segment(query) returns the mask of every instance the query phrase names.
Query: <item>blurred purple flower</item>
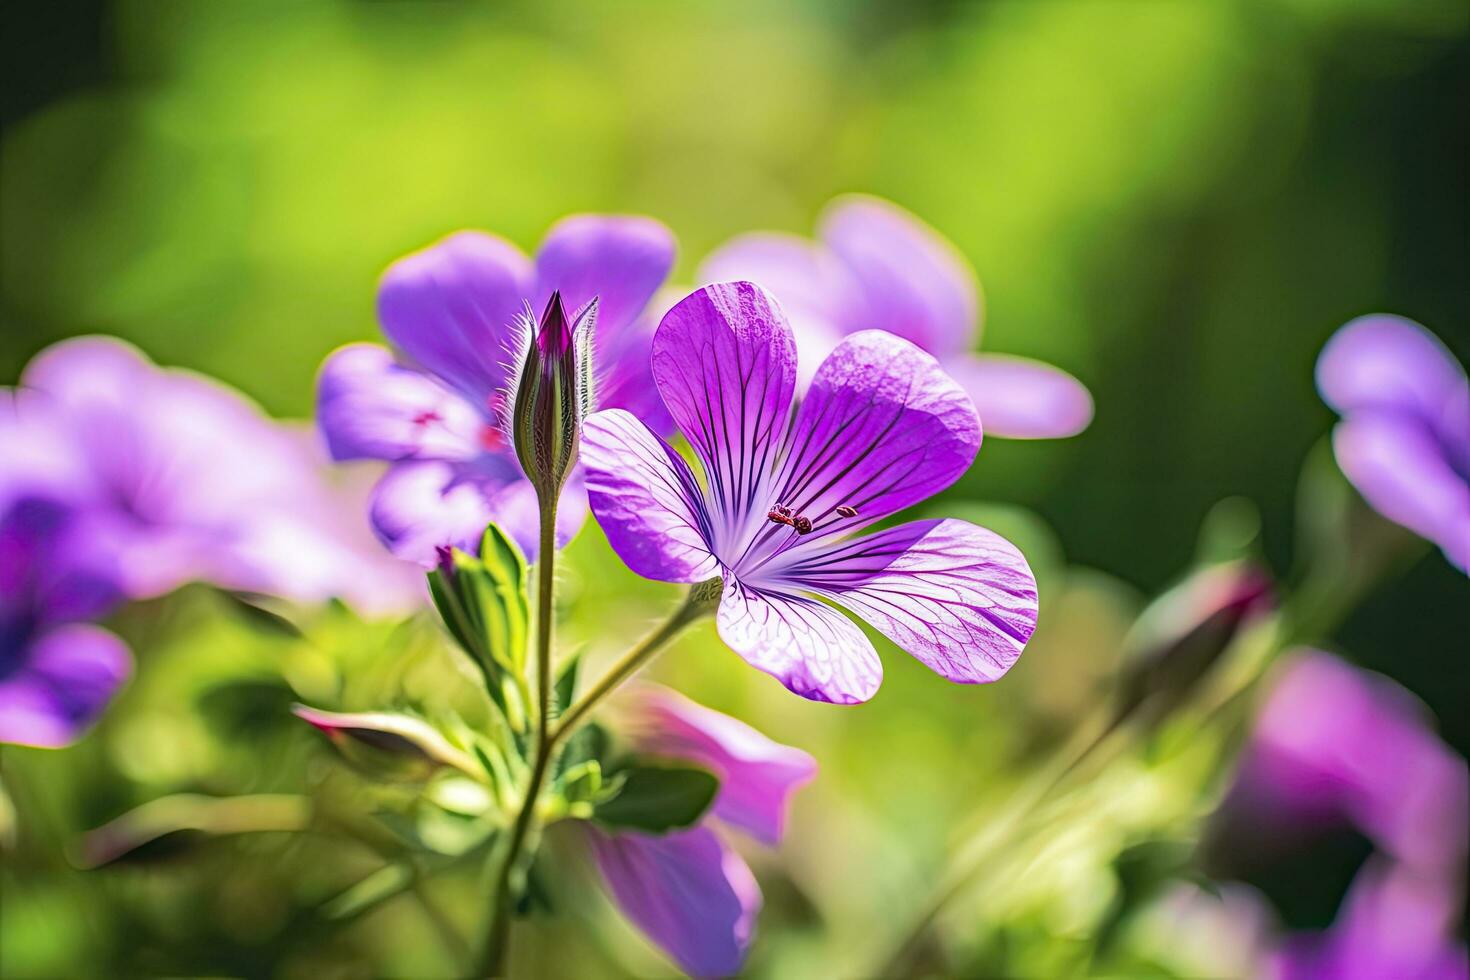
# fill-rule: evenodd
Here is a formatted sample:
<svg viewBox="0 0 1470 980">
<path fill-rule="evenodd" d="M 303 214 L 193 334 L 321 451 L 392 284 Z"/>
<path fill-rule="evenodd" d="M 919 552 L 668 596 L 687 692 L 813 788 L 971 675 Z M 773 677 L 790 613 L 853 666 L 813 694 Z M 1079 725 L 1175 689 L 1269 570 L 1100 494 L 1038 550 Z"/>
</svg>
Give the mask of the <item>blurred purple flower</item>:
<svg viewBox="0 0 1470 980">
<path fill-rule="evenodd" d="M 793 420 L 791 414 L 798 361 L 790 326 L 770 295 L 750 282 L 705 286 L 679 303 L 664 318 L 654 337 L 652 369 L 655 383 L 676 423 L 689 440 L 707 475 L 703 486 L 679 455 L 627 411 L 598 412 L 586 423 L 582 454 L 592 507 L 612 546 L 635 573 L 659 580 L 696 583 L 720 575 L 726 587 L 717 617 L 721 638 L 749 662 L 806 698 L 843 703 L 866 701 L 880 685 L 881 667 L 872 644 L 859 628 L 825 599 L 854 612 L 941 675 L 962 683 L 994 681 L 1012 665 L 1034 629 L 1038 609 L 1035 583 L 1024 557 L 1002 537 L 960 520 L 923 520 L 855 538 L 849 534 L 950 486 L 972 463 L 982 439 L 974 406 L 931 356 L 904 340 L 876 330 L 846 337 L 819 368 Z"/>
<path fill-rule="evenodd" d="M 1246 828 L 1232 837 L 1277 847 L 1331 826 L 1348 825 L 1368 836 L 1377 847 L 1404 864 L 1427 871 L 1460 867 L 1465 858 L 1467 813 L 1470 809 L 1470 781 L 1465 764 L 1430 728 L 1421 705 L 1395 683 L 1356 669 L 1329 654 L 1313 651 L 1302 653 L 1278 681 L 1259 716 L 1219 818 Z"/>
<path fill-rule="evenodd" d="M 1358 318 L 1341 328 L 1325 345 L 1316 367 L 1317 384 L 1323 399 L 1343 417 L 1333 433 L 1334 454 L 1343 472 L 1375 510 L 1438 545 L 1452 564 L 1470 573 L 1470 386 L 1463 368 L 1432 334 L 1415 322 L 1395 316 L 1375 315 Z"/>
<path fill-rule="evenodd" d="M 325 466 L 303 433 L 273 421 L 236 391 L 188 371 L 159 369 L 134 348 L 113 338 L 85 337 L 58 343 L 37 356 L 24 371 L 19 389 L 4 394 L 6 443 L 22 447 L 0 466 L 0 502 L 40 492 L 74 511 L 70 541 L 115 563 L 119 591 L 128 598 L 149 598 L 198 579 L 229 589 L 267 593 L 309 602 L 337 596 L 371 611 L 403 610 L 418 602 L 422 588 L 390 560 L 374 561 L 344 521 L 339 494 L 324 481 Z"/>
<path fill-rule="evenodd" d="M 884 329 L 933 354 L 972 397 L 988 434 L 1006 438 L 1053 438 L 1073 435 L 1088 427 L 1094 409 L 1087 389 L 1072 376 L 1048 364 L 1013 356 L 974 353 L 981 321 L 979 289 L 973 269 L 951 243 L 912 214 L 885 200 L 863 195 L 847 195 L 830 202 L 819 219 L 815 242 L 792 235 L 765 232 L 740 235 L 706 258 L 698 274 L 702 282 L 752 280 L 776 294 L 790 316 L 806 363 L 815 366 L 843 337 L 864 329 Z"/>
<path fill-rule="evenodd" d="M 1319 651 L 1303 651 L 1283 670 L 1256 721 L 1233 784 L 1212 821 L 1212 836 L 1244 852 L 1247 860 L 1268 860 L 1320 833 L 1347 826 L 1367 836 L 1377 848 L 1357 874 L 1330 929 L 1321 934 L 1291 934 L 1270 942 L 1264 974 L 1280 980 L 1379 980 L 1436 980 L 1467 977 L 1466 949 L 1453 939 L 1462 899 L 1470 789 L 1466 763 L 1435 735 L 1421 706 L 1400 686 Z"/>
<path fill-rule="evenodd" d="M 1463 980 L 1470 976 L 1465 945 L 1454 940 L 1460 905 L 1457 884 L 1443 876 L 1424 876 L 1407 867 L 1379 857 L 1371 859 L 1358 873 L 1332 927 L 1322 934 L 1296 934 L 1285 939 L 1270 958 L 1269 974 L 1277 980 Z"/>
<path fill-rule="evenodd" d="M 125 645 L 115 635 L 83 621 L 105 614 L 121 600 L 116 564 L 77 536 L 78 515 L 65 503 L 39 495 L 0 500 L 0 741 L 54 749 L 71 743 L 93 722 L 130 674 L 133 662 Z"/>
<path fill-rule="evenodd" d="M 513 245 L 488 233 L 462 231 L 395 262 L 383 276 L 378 297 L 378 318 L 399 355 L 374 344 L 352 344 L 333 353 L 321 367 L 317 420 L 335 460 L 376 459 L 392 463 L 373 494 L 370 519 L 380 539 L 398 556 L 430 567 L 438 545 L 473 549 L 488 523 L 495 520 L 533 559 L 537 541 L 538 514 L 534 490 L 524 476 L 507 434 L 505 394 L 511 380 L 506 360 L 527 303 L 540 312 L 556 290 L 570 311 L 598 299 L 597 358 L 611 366 L 598 385 L 600 403 L 630 410 L 664 432 L 669 423 L 648 376 L 647 355 L 652 323 L 641 314 L 673 266 L 673 236 L 658 222 L 643 217 L 584 215 L 563 219 L 549 231 L 533 262 Z M 571 539 L 586 517 L 585 493 L 575 472 L 563 494 L 558 519 L 558 543 Z"/>
<path fill-rule="evenodd" d="M 719 793 L 700 826 L 659 836 L 589 830 L 595 858 L 614 898 L 627 917 L 689 973 L 696 976 L 730 976 L 740 971 L 761 903 L 761 892 L 746 862 L 708 825 L 712 820 L 745 831 L 772 847 L 781 840 L 791 795 L 816 775 L 816 761 L 803 751 L 776 743 L 748 725 L 695 703 L 667 689 L 648 685 L 636 690 L 630 734 L 636 751 L 643 755 L 691 762 L 712 772 L 721 779 Z"/>
</svg>

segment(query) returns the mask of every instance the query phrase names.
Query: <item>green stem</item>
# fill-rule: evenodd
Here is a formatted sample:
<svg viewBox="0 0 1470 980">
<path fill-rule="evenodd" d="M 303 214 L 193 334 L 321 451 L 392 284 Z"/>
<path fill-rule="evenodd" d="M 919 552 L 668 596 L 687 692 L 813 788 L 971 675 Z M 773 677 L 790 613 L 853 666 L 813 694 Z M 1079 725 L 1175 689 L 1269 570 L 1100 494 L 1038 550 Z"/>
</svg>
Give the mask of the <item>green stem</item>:
<svg viewBox="0 0 1470 980">
<path fill-rule="evenodd" d="M 541 504 L 538 563 L 536 638 L 537 690 L 536 739 L 533 765 L 502 861 L 493 893 L 493 906 L 481 974 L 492 977 L 504 975 L 509 950 L 512 879 L 530 830 L 549 766 L 552 747 L 550 712 L 552 694 L 551 653 L 554 611 L 554 576 L 557 493 L 545 494 Z"/>
<path fill-rule="evenodd" d="M 553 746 L 573 730 L 603 699 L 629 678 L 687 626 L 713 611 L 719 599 L 718 579 L 691 587 L 682 605 L 664 622 L 625 654 L 567 711 L 551 736 Z"/>
<path fill-rule="evenodd" d="M 509 913 L 511 876 L 529 834 L 542 786 L 558 744 L 577 727 L 591 710 L 649 660 L 684 628 L 715 609 L 721 592 L 721 580 L 715 579 L 692 587 L 680 607 L 663 623 L 623 656 L 589 691 L 570 708 L 554 728 L 550 724 L 548 707 L 550 703 L 549 628 L 537 634 L 546 637 L 545 646 L 538 646 L 538 665 L 546 681 L 540 689 L 543 724 L 538 725 L 537 749 L 525 797 L 512 830 L 494 892 L 495 904 L 481 972 L 483 976 L 503 976 L 509 947 Z M 541 572 L 543 595 L 549 596 L 550 572 Z M 550 617 L 550 600 L 539 603 L 538 616 Z"/>
</svg>

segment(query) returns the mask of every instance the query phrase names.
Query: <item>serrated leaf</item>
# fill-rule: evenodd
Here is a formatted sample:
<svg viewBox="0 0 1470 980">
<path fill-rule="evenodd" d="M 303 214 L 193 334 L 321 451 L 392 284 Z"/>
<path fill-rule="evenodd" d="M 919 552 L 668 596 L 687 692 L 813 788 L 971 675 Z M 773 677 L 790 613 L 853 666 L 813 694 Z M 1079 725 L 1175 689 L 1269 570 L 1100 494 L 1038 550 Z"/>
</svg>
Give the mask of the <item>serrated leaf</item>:
<svg viewBox="0 0 1470 980">
<path fill-rule="evenodd" d="M 719 780 L 708 771 L 695 768 L 653 767 L 635 766 L 620 771 L 621 785 L 617 795 L 596 804 L 592 819 L 608 827 L 658 834 L 692 826 L 702 817 L 712 802 L 719 788 Z"/>
</svg>

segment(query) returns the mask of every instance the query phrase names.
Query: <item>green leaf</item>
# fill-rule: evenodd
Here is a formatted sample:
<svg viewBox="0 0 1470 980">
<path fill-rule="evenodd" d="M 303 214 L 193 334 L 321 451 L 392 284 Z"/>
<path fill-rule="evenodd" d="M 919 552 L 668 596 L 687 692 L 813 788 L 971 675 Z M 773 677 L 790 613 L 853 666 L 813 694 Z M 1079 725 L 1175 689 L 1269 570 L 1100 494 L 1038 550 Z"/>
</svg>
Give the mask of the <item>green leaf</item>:
<svg viewBox="0 0 1470 980">
<path fill-rule="evenodd" d="M 719 779 L 703 769 L 636 766 L 620 771 L 621 787 L 617 795 L 598 803 L 593 812 L 593 819 L 609 827 L 659 834 L 691 826 L 698 821 L 711 804 L 719 787 Z"/>
<path fill-rule="evenodd" d="M 555 702 L 559 712 L 565 712 L 574 699 L 582 656 L 580 652 L 572 656 L 562 668 L 555 682 L 554 688 Z"/>
<path fill-rule="evenodd" d="M 254 593 L 220 590 L 219 594 L 225 598 L 232 609 L 250 626 L 263 632 L 294 640 L 301 639 L 305 636 L 302 628 L 280 611 L 268 607 L 274 605 L 279 607 L 284 605 L 270 597 Z"/>
<path fill-rule="evenodd" d="M 517 545 L 493 522 L 484 532 L 479 558 L 455 548 L 428 577 L 433 601 L 453 639 L 478 663 L 485 677 L 487 692 L 515 731 L 524 729 L 525 706 L 517 701 L 524 689 L 529 621 L 526 562 Z"/>
<path fill-rule="evenodd" d="M 494 588 L 496 630 L 492 635 L 492 654 L 518 676 L 523 676 L 525 668 L 529 617 L 529 602 L 527 586 L 528 573 L 527 562 L 519 547 L 496 524 L 490 523 L 482 539 L 480 561 Z"/>
</svg>

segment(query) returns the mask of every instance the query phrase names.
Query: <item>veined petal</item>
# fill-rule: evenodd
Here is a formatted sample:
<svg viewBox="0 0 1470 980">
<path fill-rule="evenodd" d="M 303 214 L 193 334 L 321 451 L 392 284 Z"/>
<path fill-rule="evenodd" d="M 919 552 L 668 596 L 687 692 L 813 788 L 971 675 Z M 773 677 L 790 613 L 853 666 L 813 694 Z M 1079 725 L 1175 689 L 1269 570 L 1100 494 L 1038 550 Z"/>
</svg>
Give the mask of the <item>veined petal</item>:
<svg viewBox="0 0 1470 980">
<path fill-rule="evenodd" d="M 318 378 L 317 420 L 333 459 L 340 461 L 355 459 L 467 459 L 485 450 L 480 441 L 485 433 L 501 439 L 498 427 L 460 397 L 421 373 L 396 363 L 388 350 L 375 344 L 346 345 L 331 354 L 323 365 Z"/>
<path fill-rule="evenodd" d="M 943 360 L 942 366 L 972 397 L 986 435 L 1014 439 L 1061 438 L 1077 434 L 1088 426 L 1093 416 L 1093 403 L 1090 393 L 1076 378 L 1056 367 L 1031 359 L 1006 355 L 959 353 Z"/>
<path fill-rule="evenodd" d="M 817 367 L 835 347 L 850 324 L 844 324 L 841 297 L 851 297 L 861 291 L 845 265 L 823 246 L 798 236 L 784 233 L 758 232 L 737 236 L 706 257 L 695 278 L 701 282 L 748 281 L 758 283 L 776 298 L 789 319 L 799 348 L 798 389 L 805 389 Z"/>
<path fill-rule="evenodd" d="M 531 263 L 515 246 L 501 238 L 482 232 L 462 231 L 396 261 L 382 276 L 378 297 L 378 311 L 385 333 L 400 350 L 460 393 L 474 406 L 484 410 L 505 382 L 504 359 L 512 321 L 521 308 L 532 284 Z"/>
<path fill-rule="evenodd" d="M 995 682 L 1014 664 L 1035 628 L 1038 608 L 1035 580 L 1023 555 L 1004 538 L 968 522 L 948 519 L 915 522 L 815 549 L 792 549 L 773 561 L 768 572 L 790 588 L 807 590 L 827 597 L 856 613 L 899 646 L 945 678 L 958 683 Z"/>
<path fill-rule="evenodd" d="M 553 291 L 559 291 L 568 311 L 578 310 L 595 297 L 598 301 L 598 335 L 615 335 L 629 325 L 640 313 L 669 274 L 674 262 L 676 246 L 672 233 L 658 221 L 642 216 L 583 214 L 561 219 L 548 233 L 536 255 L 535 309 L 542 309 Z"/>
<path fill-rule="evenodd" d="M 1436 337 L 1416 322 L 1389 314 L 1359 317 L 1338 330 L 1323 348 L 1316 366 L 1317 385 L 1324 400 L 1341 414 L 1367 409 L 1404 411 L 1430 423 L 1439 419 L 1446 404 L 1454 397 L 1463 401 L 1467 384 L 1465 371 Z"/>
<path fill-rule="evenodd" d="M 629 568 L 641 576 L 665 581 L 686 582 L 704 581 L 720 572 L 708 542 L 709 523 L 696 479 L 683 459 L 629 412 L 616 409 L 592 414 L 584 426 L 581 455 L 590 505 L 614 550 Z"/>
<path fill-rule="evenodd" d="M 747 864 L 706 826 L 660 836 L 633 834 L 610 835 L 589 827 L 588 831 L 596 861 L 612 895 L 622 912 L 653 942 L 661 948 L 686 972 L 697 977 L 724 977 L 736 974 L 744 962 L 762 900 L 759 888 Z"/>
<path fill-rule="evenodd" d="M 1363 412 L 1350 415 L 1333 430 L 1334 455 L 1343 472 L 1373 508 L 1386 517 L 1440 546 L 1451 563 L 1470 572 L 1470 482 L 1454 470 L 1430 429 L 1415 418 L 1378 412 Z"/>
<path fill-rule="evenodd" d="M 810 520 L 815 530 L 801 537 L 795 547 L 804 549 L 829 534 L 844 533 L 923 500 L 952 484 L 972 463 L 981 443 L 980 424 L 970 399 L 930 356 L 909 342 L 880 331 L 863 331 L 844 340 L 819 370 L 792 426 L 787 455 L 770 499 L 760 502 L 767 507 L 779 503 Z M 754 545 L 734 565 L 750 582 L 766 581 L 760 567 L 772 554 L 796 543 L 795 531 L 769 523 Z M 843 518 L 838 507 L 855 509 L 857 515 Z"/>
<path fill-rule="evenodd" d="M 92 625 L 69 624 L 40 635 L 28 650 L 22 650 L 20 665 L 0 679 L 0 741 L 53 749 L 72 743 L 91 725 L 131 674 L 132 660 L 126 645 L 113 634 Z"/>
<path fill-rule="evenodd" d="M 749 589 L 733 578 L 728 579 L 717 617 L 719 637 L 751 665 L 777 678 L 792 692 L 811 700 L 843 704 L 859 703 L 870 699 L 881 684 L 882 666 L 868 637 L 843 613 L 807 596 Z"/>
<path fill-rule="evenodd" d="M 779 743 L 734 718 L 698 704 L 668 688 L 645 683 L 632 694 L 636 711 L 628 728 L 636 751 L 694 762 L 720 777 L 720 789 L 711 812 L 728 824 L 742 828 L 767 844 L 775 845 L 782 839 L 791 795 L 816 775 L 816 761 L 807 752 Z"/>
<path fill-rule="evenodd" d="M 776 302 L 762 288 L 746 281 L 705 286 L 682 300 L 665 316 L 654 337 L 652 367 L 654 379 L 673 418 L 705 465 L 716 554 L 732 552 L 763 520 L 770 502 L 765 499 L 764 480 L 775 466 L 789 418 L 798 360 L 790 327 Z"/>
<path fill-rule="evenodd" d="M 846 313 L 854 329 L 884 329 L 940 356 L 973 347 L 979 336 L 979 286 L 970 264 L 947 239 L 909 212 L 888 201 L 864 195 L 848 195 L 835 199 L 824 211 L 818 223 L 819 238 L 850 268 L 863 302 Z"/>
</svg>

